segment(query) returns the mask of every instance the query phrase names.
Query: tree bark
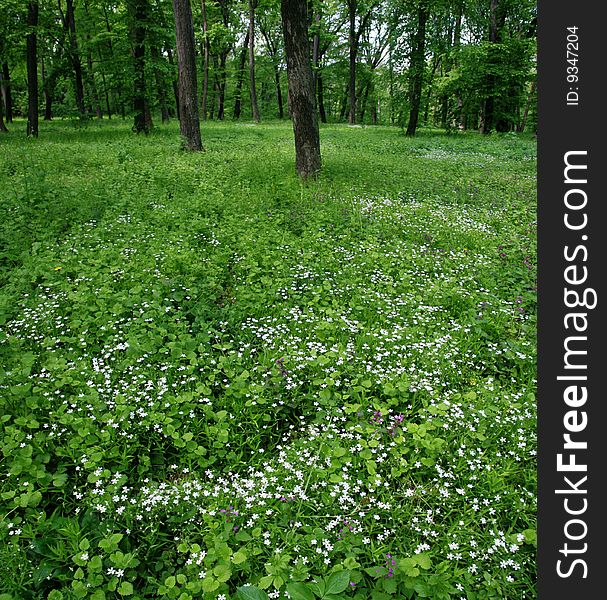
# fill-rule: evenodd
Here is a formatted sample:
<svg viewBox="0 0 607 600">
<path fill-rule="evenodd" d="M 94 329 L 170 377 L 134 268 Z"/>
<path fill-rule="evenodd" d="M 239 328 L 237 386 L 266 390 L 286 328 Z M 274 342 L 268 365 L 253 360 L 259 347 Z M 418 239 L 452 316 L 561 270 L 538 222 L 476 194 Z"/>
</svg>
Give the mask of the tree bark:
<svg viewBox="0 0 607 600">
<path fill-rule="evenodd" d="M 255 75 L 255 9 L 257 5 L 257 0 L 249 0 L 249 66 L 250 88 L 250 94 L 252 115 L 253 119 L 256 123 L 260 123 L 260 116 L 257 99 Z"/>
<path fill-rule="evenodd" d="M 411 58 L 410 109 L 409 121 L 407 127 L 406 136 L 414 136 L 417 128 L 422 95 L 423 81 L 425 62 L 425 48 L 426 26 L 428 15 L 428 8 L 426 0 L 420 0 L 418 8 L 418 25 L 414 40 Z"/>
<path fill-rule="evenodd" d="M 180 131 L 182 138 L 182 144 L 185 149 L 193 151 L 199 151 L 203 150 L 201 139 L 198 104 L 194 30 L 190 0 L 173 0 L 176 32 L 176 46 L 179 76 Z"/>
<path fill-rule="evenodd" d="M 302 179 L 316 178 L 321 168 L 321 161 L 319 131 L 312 80 L 312 72 L 309 53 L 307 10 L 306 0 L 281 0 L 281 10 L 287 67 L 290 111 L 292 115 L 296 156 L 296 170 Z"/>
<path fill-rule="evenodd" d="M 12 123 L 13 118 L 12 103 L 12 96 L 10 82 L 10 72 L 9 67 L 7 62 L 2 63 L 2 83 L 1 87 L 6 109 L 5 114 L 5 118 L 7 123 Z"/>
<path fill-rule="evenodd" d="M 28 115 L 26 132 L 28 136 L 38 137 L 39 128 L 38 113 L 38 83 L 37 60 L 37 35 L 36 30 L 38 23 L 38 15 L 39 9 L 37 0 L 30 0 L 28 7 L 27 23 L 29 30 L 26 40 L 26 52 L 28 91 Z"/>
</svg>

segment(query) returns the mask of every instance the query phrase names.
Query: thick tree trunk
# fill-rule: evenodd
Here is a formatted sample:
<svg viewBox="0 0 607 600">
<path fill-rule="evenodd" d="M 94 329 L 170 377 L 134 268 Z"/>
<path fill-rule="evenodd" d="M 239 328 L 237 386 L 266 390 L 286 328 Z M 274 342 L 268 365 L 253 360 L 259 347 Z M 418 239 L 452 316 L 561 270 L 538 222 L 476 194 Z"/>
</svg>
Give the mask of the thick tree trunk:
<svg viewBox="0 0 607 600">
<path fill-rule="evenodd" d="M 150 122 L 146 100 L 145 59 L 145 45 L 147 14 L 147 0 L 129 0 L 130 23 L 133 46 L 134 69 L 133 84 L 133 98 L 134 120 L 133 131 L 137 133 L 148 133 L 150 129 Z"/>
<path fill-rule="evenodd" d="M 307 5 L 306 0 L 281 0 L 281 9 L 287 66 L 290 108 L 292 116 L 295 142 L 296 160 L 296 170 L 303 179 L 316 178 L 321 168 L 321 161 L 319 131 L 312 81 L 312 72 L 309 53 L 307 11 Z"/>
<path fill-rule="evenodd" d="M 246 57 L 248 53 L 249 31 L 247 31 L 240 56 L 240 61 L 236 84 L 234 109 L 233 116 L 234 119 L 239 119 L 241 115 L 242 103 L 242 88 L 244 77 Z"/>
<path fill-rule="evenodd" d="M 206 10 L 206 0 L 201 0 L 202 15 L 203 33 L 204 38 L 203 45 L 203 77 L 202 92 L 201 111 L 203 120 L 207 119 L 208 80 L 209 74 L 210 45 L 208 35 L 208 26 Z"/>
<path fill-rule="evenodd" d="M 197 89 L 194 30 L 190 0 L 173 0 L 176 32 L 176 46 L 179 74 L 180 130 L 182 138 L 182 144 L 185 149 L 193 151 L 202 151 L 200 128 Z"/>
<path fill-rule="evenodd" d="M 10 72 L 9 67 L 7 62 L 2 63 L 2 97 L 3 95 L 6 110 L 5 113 L 5 118 L 7 123 L 11 123 L 13 119 L 12 102 L 12 98 L 10 82 Z"/>
<path fill-rule="evenodd" d="M 250 94 L 252 115 L 253 119 L 256 123 L 260 123 L 260 116 L 257 99 L 255 75 L 255 9 L 257 5 L 257 0 L 249 0 L 249 67 L 250 89 Z"/>
<path fill-rule="evenodd" d="M 428 9 L 426 0 L 421 0 L 418 9 L 418 25 L 414 40 L 411 58 L 410 95 L 410 113 L 406 133 L 407 136 L 414 136 L 417 128 L 422 95 L 423 81 L 425 62 L 425 48 L 426 26 L 428 15 Z"/>
<path fill-rule="evenodd" d="M 27 70 L 28 92 L 28 105 L 27 136 L 38 137 L 39 122 L 38 119 L 38 83 L 37 60 L 37 36 L 36 29 L 38 25 L 38 4 L 37 0 L 30 0 L 28 7 L 27 24 L 30 29 L 26 39 L 26 54 Z"/>
</svg>

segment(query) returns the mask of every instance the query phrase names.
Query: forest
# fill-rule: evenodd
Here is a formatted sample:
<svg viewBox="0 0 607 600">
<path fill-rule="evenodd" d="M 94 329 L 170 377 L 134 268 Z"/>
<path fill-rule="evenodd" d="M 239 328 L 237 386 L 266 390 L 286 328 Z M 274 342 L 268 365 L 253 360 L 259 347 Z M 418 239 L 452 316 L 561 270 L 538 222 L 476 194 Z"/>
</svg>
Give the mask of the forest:
<svg viewBox="0 0 607 600">
<path fill-rule="evenodd" d="M 397 125 L 413 136 L 419 124 L 446 129 L 475 129 L 485 132 L 533 131 L 536 120 L 535 49 L 536 29 L 535 2 L 516 0 L 347 0 L 309 1 L 305 9 L 314 94 L 320 122 Z M 30 135 L 38 135 L 37 114 L 43 119 L 135 119 L 134 129 L 145 132 L 157 123 L 180 117 L 175 22 L 172 2 L 156 0 L 129 0 L 122 2 L 79 0 L 28 2 L 3 0 L 1 8 L 0 53 L 3 112 L 0 116 L 1 130 L 16 117 L 28 118 Z M 177 11 L 187 4 L 192 16 L 200 120 L 279 120 L 290 116 L 280 1 L 203 1 L 174 3 Z"/>
<path fill-rule="evenodd" d="M 276 600 L 531 600 L 537 596 L 536 336 L 537 332 L 537 163 L 536 6 L 522 0 L 0 0 L 0 600 Z"/>
</svg>

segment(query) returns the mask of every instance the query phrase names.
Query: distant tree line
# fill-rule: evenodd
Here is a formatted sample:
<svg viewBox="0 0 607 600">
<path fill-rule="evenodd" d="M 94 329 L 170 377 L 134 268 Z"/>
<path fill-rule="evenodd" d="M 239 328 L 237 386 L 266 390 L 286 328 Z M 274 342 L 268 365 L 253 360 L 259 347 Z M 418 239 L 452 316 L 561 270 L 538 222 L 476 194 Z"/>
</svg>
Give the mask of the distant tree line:
<svg viewBox="0 0 607 600">
<path fill-rule="evenodd" d="M 304 27 L 306 39 L 301 40 L 311 74 L 309 99 L 317 121 L 397 125 L 413 136 L 420 125 L 453 129 L 477 129 L 485 133 L 534 130 L 536 121 L 536 4 L 526 0 L 234 0 L 0 0 L 0 130 L 6 130 L 15 117 L 27 117 L 27 135 L 38 135 L 38 119 L 132 118 L 135 132 L 148 132 L 156 120 L 180 119 L 187 108 L 186 120 L 271 119 L 293 117 L 293 95 L 289 96 L 287 79 L 294 86 L 299 80 L 286 75 L 291 37 L 284 27 Z M 196 107 L 191 105 L 191 94 L 196 94 Z"/>
</svg>

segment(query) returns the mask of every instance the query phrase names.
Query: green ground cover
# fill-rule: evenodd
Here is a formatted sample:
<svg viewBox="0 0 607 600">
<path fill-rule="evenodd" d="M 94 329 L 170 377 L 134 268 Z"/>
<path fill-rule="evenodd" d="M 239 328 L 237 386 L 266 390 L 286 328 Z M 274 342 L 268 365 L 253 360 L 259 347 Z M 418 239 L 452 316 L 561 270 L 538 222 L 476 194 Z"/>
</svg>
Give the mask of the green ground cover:
<svg viewBox="0 0 607 600">
<path fill-rule="evenodd" d="M 299 600 L 351 598 L 513 599 L 535 598 L 536 427 L 535 400 L 535 166 L 535 141 L 522 136 L 445 135 L 426 130 L 409 140 L 398 129 L 327 126 L 321 129 L 324 170 L 320 181 L 303 188 L 294 174 L 291 124 L 203 124 L 205 154 L 180 152 L 176 124 L 137 138 L 123 123 L 91 124 L 84 130 L 60 122 L 44 125 L 39 141 L 14 133 L 0 138 L 0 350 L 1 356 L 0 599 L 123 598 L 235 599 L 288 598 Z"/>
</svg>

